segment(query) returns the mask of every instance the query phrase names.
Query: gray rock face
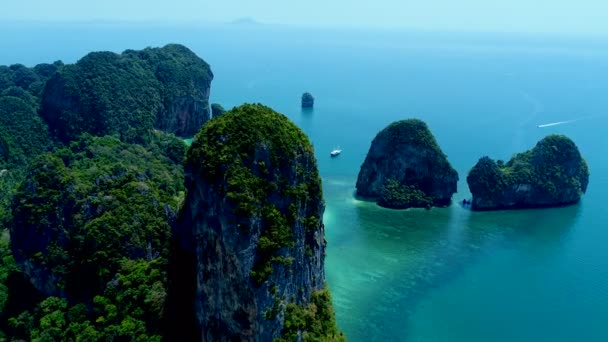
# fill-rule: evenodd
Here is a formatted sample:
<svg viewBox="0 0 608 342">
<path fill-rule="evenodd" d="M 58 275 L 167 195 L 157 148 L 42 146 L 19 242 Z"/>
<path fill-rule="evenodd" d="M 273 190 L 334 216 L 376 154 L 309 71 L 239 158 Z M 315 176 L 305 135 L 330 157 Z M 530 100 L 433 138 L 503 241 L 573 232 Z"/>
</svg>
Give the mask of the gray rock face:
<svg viewBox="0 0 608 342">
<path fill-rule="evenodd" d="M 533 149 L 516 155 L 506 164 L 498 163 L 487 157 L 482 157 L 469 173 L 467 180 L 473 197 L 471 209 L 480 210 L 512 209 L 561 206 L 578 202 L 586 191 L 589 180 L 589 173 L 587 165 L 575 144 L 569 138 L 559 135 L 550 135 L 541 140 Z"/>
<path fill-rule="evenodd" d="M 457 190 L 458 174 L 450 165 L 425 123 L 419 120 L 411 119 L 393 123 L 383 130 L 374 138 L 369 151 L 359 173 L 356 186 L 358 196 L 377 199 L 381 196 L 385 185 L 389 179 L 393 179 L 404 185 L 412 186 L 426 195 L 432 197 L 434 205 L 449 205 L 452 196 Z"/>
<path fill-rule="evenodd" d="M 191 136 L 195 134 L 205 122 L 210 119 L 210 111 L 208 101 L 210 90 L 210 85 L 206 84 L 201 87 L 200 99 L 192 97 L 183 97 L 172 99 L 158 111 L 155 128 L 165 132 L 170 132 L 180 136 Z"/>
<path fill-rule="evenodd" d="M 196 271 L 191 279 L 196 283 L 193 295 L 196 331 L 195 339 L 206 341 L 271 341 L 281 335 L 286 305 L 290 303 L 308 305 L 312 292 L 325 288 L 324 260 L 325 250 L 324 228 L 322 217 L 324 209 L 315 157 L 309 142 L 299 130 L 283 116 L 259 105 L 247 105 L 232 110 L 209 122 L 197 136 L 188 154 L 187 181 L 188 195 L 186 199 L 179 228 L 174 234 L 180 241 L 180 248 L 187 251 Z M 253 196 L 251 207 L 243 208 L 240 195 Z M 226 149 L 218 151 L 220 142 Z M 242 150 L 232 151 L 238 144 Z M 224 153 L 235 157 L 224 158 Z"/>
</svg>

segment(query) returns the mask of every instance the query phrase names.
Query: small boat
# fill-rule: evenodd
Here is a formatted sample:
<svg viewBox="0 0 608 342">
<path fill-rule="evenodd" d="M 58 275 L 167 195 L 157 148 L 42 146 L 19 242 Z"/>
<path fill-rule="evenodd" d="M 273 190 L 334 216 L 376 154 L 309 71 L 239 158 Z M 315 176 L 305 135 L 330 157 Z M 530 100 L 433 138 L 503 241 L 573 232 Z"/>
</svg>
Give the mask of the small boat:
<svg viewBox="0 0 608 342">
<path fill-rule="evenodd" d="M 339 148 L 334 148 L 330 153 L 331 158 L 332 157 L 335 157 L 339 155 L 340 153 L 341 155 L 342 150 Z"/>
</svg>

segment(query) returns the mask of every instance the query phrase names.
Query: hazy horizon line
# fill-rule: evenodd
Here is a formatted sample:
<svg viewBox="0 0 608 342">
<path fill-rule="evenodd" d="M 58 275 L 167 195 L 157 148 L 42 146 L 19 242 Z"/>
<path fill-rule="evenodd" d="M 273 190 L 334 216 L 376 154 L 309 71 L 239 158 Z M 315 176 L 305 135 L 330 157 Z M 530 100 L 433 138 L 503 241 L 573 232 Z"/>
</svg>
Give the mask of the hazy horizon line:
<svg viewBox="0 0 608 342">
<path fill-rule="evenodd" d="M 243 17 L 228 21 L 190 20 L 132 19 L 36 19 L 0 19 L 0 26 L 13 25 L 63 25 L 67 26 L 76 25 L 111 26 L 146 27 L 201 28 L 236 27 L 265 28 L 305 29 L 318 30 L 372 31 L 434 33 L 441 34 L 488 34 L 522 36 L 534 36 L 608 38 L 608 34 L 601 32 L 575 32 L 537 31 L 485 29 L 476 30 L 468 29 L 431 28 L 427 27 L 403 26 L 355 25 L 329 25 L 325 24 L 309 25 L 298 23 L 276 23 L 262 22 L 252 17 Z"/>
</svg>

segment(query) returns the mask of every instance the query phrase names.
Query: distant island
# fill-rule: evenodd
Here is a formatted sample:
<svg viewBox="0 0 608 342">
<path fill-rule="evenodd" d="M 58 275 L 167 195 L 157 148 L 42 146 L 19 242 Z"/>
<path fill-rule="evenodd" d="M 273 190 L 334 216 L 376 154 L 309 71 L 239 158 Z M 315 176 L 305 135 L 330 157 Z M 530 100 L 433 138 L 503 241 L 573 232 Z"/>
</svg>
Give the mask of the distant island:
<svg viewBox="0 0 608 342">
<path fill-rule="evenodd" d="M 381 206 L 389 208 L 400 209 L 419 207 L 429 208 L 433 206 L 445 206 L 450 204 L 452 196 L 457 190 L 458 174 L 449 163 L 426 124 L 418 118 L 394 122 L 379 132 L 372 142 L 370 149 L 358 175 L 356 186 L 358 196 L 374 199 Z"/>
<path fill-rule="evenodd" d="M 264 24 L 251 17 L 242 17 L 244 18 L 239 18 L 229 22 L 230 25 L 241 26 L 255 26 L 264 25 Z"/>
<path fill-rule="evenodd" d="M 587 164 L 573 141 L 564 135 L 549 135 L 537 143 L 534 149 L 515 155 L 509 162 L 495 161 L 487 157 L 482 157 L 471 170 L 467 178 L 467 182 L 473 196 L 471 205 L 473 210 L 488 210 L 551 207 L 577 203 L 586 191 L 589 180 L 589 172 Z"/>
<path fill-rule="evenodd" d="M 315 99 L 311 93 L 307 92 L 304 92 L 301 99 L 301 104 L 302 108 L 312 108 L 314 105 L 314 101 Z"/>
</svg>

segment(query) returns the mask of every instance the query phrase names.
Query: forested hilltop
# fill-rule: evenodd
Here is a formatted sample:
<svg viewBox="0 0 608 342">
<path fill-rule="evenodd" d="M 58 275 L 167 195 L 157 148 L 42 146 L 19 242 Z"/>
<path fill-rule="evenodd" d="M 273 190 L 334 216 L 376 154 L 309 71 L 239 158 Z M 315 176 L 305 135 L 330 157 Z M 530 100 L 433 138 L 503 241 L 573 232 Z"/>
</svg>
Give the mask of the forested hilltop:
<svg viewBox="0 0 608 342">
<path fill-rule="evenodd" d="M 94 137 L 86 135 L 68 146 L 35 158 L 28 168 L 26 179 L 19 185 L 13 202 L 10 235 L 14 259 L 8 256 L 3 261 L 12 272 L 8 277 L 25 279 L 30 287 L 26 293 L 22 288 L 10 288 L 11 282 L 7 283 L 8 298 L 3 313 L 6 332 L 11 336 L 24 339 L 61 340 L 83 338 L 90 340 L 119 337 L 153 340 L 161 337 L 167 283 L 166 272 L 172 223 L 183 195 L 183 168 L 179 162 L 171 159 L 162 143 L 151 143 L 146 146 L 123 143 L 116 137 Z M 22 305 L 31 294 L 41 299 L 27 307 Z"/>
<path fill-rule="evenodd" d="M 208 65 L 184 46 L 169 45 L 162 48 L 150 48 L 139 51 L 129 50 L 121 54 L 106 52 L 92 52 L 71 66 L 58 62 L 28 67 L 19 64 L 0 67 L 0 215 L 3 233 L 0 248 L 0 328 L 5 339 L 42 340 L 159 340 L 163 333 L 167 282 L 166 271 L 172 225 L 184 197 L 183 162 L 186 145 L 172 133 L 192 136 L 209 118 L 208 95 L 212 74 Z"/>
<path fill-rule="evenodd" d="M 27 165 L 34 156 L 50 151 L 54 148 L 55 143 L 49 136 L 47 124 L 38 114 L 42 94 L 47 80 L 63 67 L 63 63 L 57 62 L 51 64 L 40 64 L 32 68 L 28 68 L 22 65 L 0 66 L 0 222 L 4 228 L 10 216 L 10 205 L 11 195 L 15 189 L 18 182 L 23 178 Z"/>
<path fill-rule="evenodd" d="M 209 65 L 184 46 L 173 44 L 160 48 L 148 48 L 140 51 L 128 50 L 120 54 L 109 52 L 94 52 L 87 55 L 74 64 L 65 64 L 60 61 L 49 64 L 40 64 L 31 68 L 18 64 L 0 67 L 0 191 L 0 219 L 6 227 L 10 195 L 23 178 L 27 164 L 38 155 L 77 140 L 81 134 L 88 133 L 96 136 L 115 135 L 125 142 L 147 145 L 158 135 L 157 131 L 189 137 L 195 134 L 210 117 L 209 99 L 210 85 L 213 78 Z"/>
<path fill-rule="evenodd" d="M 172 45 L 135 51 L 90 53 L 74 64 L 42 64 L 29 68 L 22 65 L 0 66 L 0 221 L 2 232 L 0 242 L 0 340 L 65 341 L 167 341 L 170 332 L 185 341 L 213 335 L 213 339 L 224 340 L 236 331 L 215 327 L 213 320 L 197 324 L 202 330 L 189 335 L 170 330 L 171 315 L 194 323 L 203 303 L 182 303 L 178 299 L 199 283 L 184 283 L 189 277 L 176 277 L 175 269 L 188 274 L 214 265 L 174 264 L 193 251 L 186 246 L 199 238 L 199 221 L 184 220 L 183 207 L 195 212 L 201 200 L 210 205 L 221 205 L 218 198 L 188 197 L 188 189 L 194 190 L 204 184 L 216 186 L 211 173 L 185 179 L 184 166 L 187 147 L 182 139 L 201 131 L 198 139 L 206 139 L 206 149 L 195 141 L 188 163 L 190 170 L 212 162 L 221 169 L 228 158 L 244 158 L 229 184 L 259 176 L 263 167 L 273 180 L 305 182 L 300 186 L 269 189 L 276 207 L 250 200 L 246 192 L 236 193 L 229 189 L 230 222 L 247 222 L 258 209 L 265 215 L 257 233 L 249 236 L 244 228 L 233 232 L 261 249 L 252 270 L 245 278 L 233 274 L 234 284 L 224 284 L 228 290 L 240 287 L 256 289 L 261 312 L 251 312 L 250 322 L 267 327 L 266 338 L 343 339 L 336 328 L 330 296 L 325 288 L 323 266 L 324 236 L 322 218 L 323 204 L 315 159 L 308 139 L 286 118 L 261 105 L 226 111 L 216 105 L 217 119 L 210 120 L 209 92 L 213 75 L 208 64 L 182 45 Z M 240 136 L 253 126 L 242 125 L 242 120 L 258 125 L 259 138 L 276 129 L 277 139 L 290 139 L 289 148 L 261 141 L 262 150 L 243 151 L 248 146 L 224 144 L 229 135 Z M 292 265 L 290 281 L 278 284 L 272 270 L 286 270 L 293 261 L 293 256 L 303 259 L 316 276 L 311 280 L 300 262 Z M 252 153 L 273 152 L 265 165 L 260 164 Z M 252 340 L 263 339 L 260 330 L 245 331 Z M 228 294 L 238 301 L 251 299 L 239 292 Z M 201 259 L 218 251 L 198 249 Z M 304 153 L 292 166 L 290 156 Z M 300 180 L 302 167 L 306 167 L 306 178 Z M 216 123 L 205 131 L 207 121 Z M 206 296 L 198 294 L 195 298 L 200 301 Z M 276 233 L 281 239 L 275 247 Z M 209 135 L 210 130 L 224 135 Z M 220 305 L 215 310 L 229 310 Z"/>
<path fill-rule="evenodd" d="M 467 180 L 473 196 L 471 207 L 475 210 L 515 209 L 526 208 L 551 207 L 573 204 L 578 202 L 586 191 L 589 183 L 589 169 L 587 163 L 574 142 L 566 136 L 551 134 L 541 140 L 530 150 L 517 154 L 506 163 L 502 161 L 495 161 L 487 157 L 482 157 L 469 173 Z"/>
</svg>

